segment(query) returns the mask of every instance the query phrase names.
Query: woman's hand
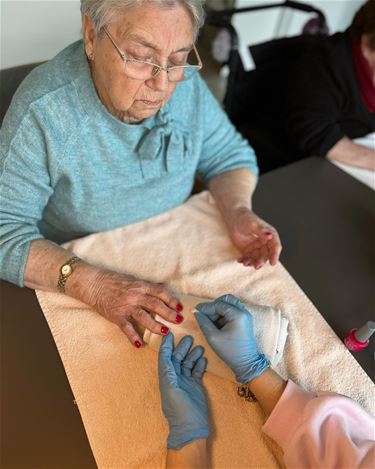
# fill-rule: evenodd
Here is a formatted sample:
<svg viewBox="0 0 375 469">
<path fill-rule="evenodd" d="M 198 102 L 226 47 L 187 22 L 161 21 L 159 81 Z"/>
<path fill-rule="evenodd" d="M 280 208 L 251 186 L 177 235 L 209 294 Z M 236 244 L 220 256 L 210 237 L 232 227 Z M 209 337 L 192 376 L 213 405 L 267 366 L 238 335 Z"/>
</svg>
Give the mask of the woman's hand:
<svg viewBox="0 0 375 469">
<path fill-rule="evenodd" d="M 157 334 L 161 335 L 169 333 L 169 328 L 154 319 L 153 314 L 157 314 L 167 321 L 178 324 L 183 321 L 183 317 L 180 313 L 183 308 L 177 299 L 173 297 L 163 285 L 139 280 L 126 275 L 113 272 L 102 271 L 97 274 L 91 288 L 92 293 L 89 303 L 106 318 L 118 325 L 128 338 L 130 342 L 138 348 L 142 346 L 142 340 L 136 329 L 136 325 L 143 327 Z"/>
<path fill-rule="evenodd" d="M 208 438 L 209 434 L 208 411 L 208 406 L 205 391 L 202 384 L 202 378 L 207 365 L 207 359 L 202 356 L 204 352 L 203 347 L 197 346 L 190 351 L 193 341 L 192 336 L 185 336 L 174 349 L 172 332 L 163 338 L 159 352 L 158 373 L 162 405 L 162 409 L 169 423 L 169 433 L 167 445 L 169 449 L 177 450 L 197 439 Z"/>
<path fill-rule="evenodd" d="M 268 260 L 272 266 L 277 264 L 282 248 L 279 236 L 276 230 L 270 225 L 260 218 L 250 210 L 246 208 L 240 208 L 233 213 L 228 221 L 228 225 L 231 238 L 235 246 L 242 252 L 242 257 L 238 260 L 246 266 L 252 266 L 257 269 L 261 268 Z"/>
<path fill-rule="evenodd" d="M 245 307 L 237 298 L 232 295 L 225 295 L 209 303 L 201 303 L 196 306 L 197 311 L 195 315 L 201 329 L 207 341 L 215 352 L 232 370 L 236 376 L 238 382 L 245 384 L 263 373 L 269 366 L 269 360 L 263 355 L 258 352 L 256 343 L 253 332 L 253 320 L 251 315 Z"/>
</svg>

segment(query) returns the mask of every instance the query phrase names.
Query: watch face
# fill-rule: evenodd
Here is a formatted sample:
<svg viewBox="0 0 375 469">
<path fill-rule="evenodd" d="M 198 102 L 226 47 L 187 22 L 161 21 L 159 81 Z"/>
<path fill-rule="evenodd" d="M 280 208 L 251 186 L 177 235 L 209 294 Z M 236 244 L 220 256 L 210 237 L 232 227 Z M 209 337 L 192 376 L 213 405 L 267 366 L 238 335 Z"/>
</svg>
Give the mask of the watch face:
<svg viewBox="0 0 375 469">
<path fill-rule="evenodd" d="M 62 275 L 66 276 L 71 274 L 72 270 L 72 267 L 69 265 L 64 265 L 63 267 L 62 265 L 61 271 Z"/>
</svg>

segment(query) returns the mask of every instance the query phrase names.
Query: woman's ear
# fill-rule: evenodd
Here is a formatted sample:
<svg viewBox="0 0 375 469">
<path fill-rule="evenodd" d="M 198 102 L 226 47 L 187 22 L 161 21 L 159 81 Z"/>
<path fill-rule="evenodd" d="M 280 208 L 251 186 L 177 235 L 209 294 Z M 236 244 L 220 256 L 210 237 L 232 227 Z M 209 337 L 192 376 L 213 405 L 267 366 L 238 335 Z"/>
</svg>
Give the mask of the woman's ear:
<svg viewBox="0 0 375 469">
<path fill-rule="evenodd" d="M 92 24 L 92 23 L 87 15 L 84 15 L 82 25 L 83 38 L 85 47 L 85 51 L 87 56 L 90 60 L 92 60 L 94 55 L 94 44 L 96 36 L 94 28 Z"/>
</svg>

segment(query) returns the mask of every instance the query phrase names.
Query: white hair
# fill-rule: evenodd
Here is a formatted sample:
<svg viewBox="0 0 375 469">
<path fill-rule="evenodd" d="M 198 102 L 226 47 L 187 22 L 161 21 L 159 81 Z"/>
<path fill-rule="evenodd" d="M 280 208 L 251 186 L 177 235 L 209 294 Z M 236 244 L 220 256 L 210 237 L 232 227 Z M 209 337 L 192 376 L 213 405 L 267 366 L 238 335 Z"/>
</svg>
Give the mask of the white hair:
<svg viewBox="0 0 375 469">
<path fill-rule="evenodd" d="M 204 12 L 203 5 L 206 0 L 81 0 L 81 10 L 82 16 L 87 15 L 92 23 L 95 31 L 98 36 L 101 33 L 104 27 L 111 22 L 115 13 L 120 11 L 125 12 L 141 5 L 147 2 L 152 3 L 161 8 L 172 8 L 178 5 L 184 6 L 190 14 L 193 22 L 193 27 L 194 37 L 196 37 L 200 28 L 203 26 L 204 20 Z"/>
</svg>

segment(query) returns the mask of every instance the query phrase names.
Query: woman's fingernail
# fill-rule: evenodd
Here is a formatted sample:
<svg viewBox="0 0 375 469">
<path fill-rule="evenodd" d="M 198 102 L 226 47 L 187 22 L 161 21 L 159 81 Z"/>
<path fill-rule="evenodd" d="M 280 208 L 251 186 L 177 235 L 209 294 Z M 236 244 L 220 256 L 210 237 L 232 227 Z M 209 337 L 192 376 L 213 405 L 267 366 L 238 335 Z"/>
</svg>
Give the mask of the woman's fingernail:
<svg viewBox="0 0 375 469">
<path fill-rule="evenodd" d="M 142 344 L 141 343 L 139 340 L 136 340 L 134 343 L 134 344 L 136 348 L 140 348 Z"/>
<path fill-rule="evenodd" d="M 166 335 L 167 334 L 169 333 L 169 328 L 165 326 L 162 326 L 161 329 L 162 334 Z"/>
<path fill-rule="evenodd" d="M 177 304 L 176 309 L 179 313 L 180 312 L 184 309 L 183 308 L 182 304 L 178 303 L 180 304 Z"/>
<path fill-rule="evenodd" d="M 165 284 L 162 282 L 159 282 L 156 284 L 161 286 Z"/>
<path fill-rule="evenodd" d="M 175 319 L 178 324 L 182 322 L 184 320 L 183 316 L 182 316 L 178 314 L 176 317 L 176 319 Z"/>
</svg>

